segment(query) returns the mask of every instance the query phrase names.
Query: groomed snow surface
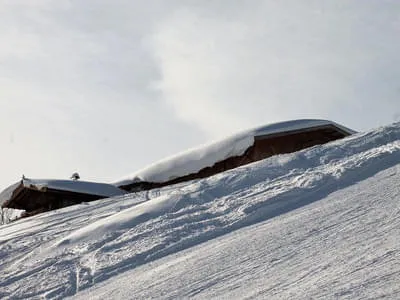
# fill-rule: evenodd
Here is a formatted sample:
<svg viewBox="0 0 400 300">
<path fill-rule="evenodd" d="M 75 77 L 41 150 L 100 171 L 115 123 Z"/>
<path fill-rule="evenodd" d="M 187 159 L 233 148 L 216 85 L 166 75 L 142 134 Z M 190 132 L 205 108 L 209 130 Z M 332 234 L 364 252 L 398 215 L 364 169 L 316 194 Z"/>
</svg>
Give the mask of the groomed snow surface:
<svg viewBox="0 0 400 300">
<path fill-rule="evenodd" d="M 67 296 L 84 299 L 193 298 L 205 299 L 216 298 L 311 299 L 359 299 L 385 297 L 389 299 L 400 298 L 400 137 L 400 122 L 383 128 L 291 154 L 277 156 L 204 179 L 159 189 L 69 207 L 28 218 L 0 227 L 0 298 L 63 298 Z"/>
</svg>

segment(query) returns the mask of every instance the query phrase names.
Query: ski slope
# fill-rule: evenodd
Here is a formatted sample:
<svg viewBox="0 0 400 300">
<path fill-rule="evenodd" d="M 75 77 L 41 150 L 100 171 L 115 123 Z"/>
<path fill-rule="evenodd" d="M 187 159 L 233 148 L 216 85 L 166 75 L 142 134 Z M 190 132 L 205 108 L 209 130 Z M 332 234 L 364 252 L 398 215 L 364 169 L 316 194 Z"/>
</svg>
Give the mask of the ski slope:
<svg viewBox="0 0 400 300">
<path fill-rule="evenodd" d="M 275 299 L 376 299 L 381 298 L 400 299 L 400 208 L 400 188 L 400 166 L 398 165 L 360 183 L 333 193 L 325 198 L 310 205 L 268 221 L 234 231 L 217 239 L 211 240 L 192 248 L 176 253 L 117 276 L 77 295 L 79 299 L 128 299 L 132 298 L 147 299 L 152 298 L 173 299 L 186 298 L 209 299 L 247 299 L 252 298 Z"/>
<path fill-rule="evenodd" d="M 272 299 L 339 298 L 358 299 L 384 297 L 395 299 L 400 297 L 400 241 L 400 122 L 365 133 L 291 154 L 277 156 L 204 179 L 146 192 L 126 195 L 52 211 L 0 227 L 0 298 L 63 298 L 69 296 L 85 299 L 126 298 L 263 298 Z"/>
</svg>

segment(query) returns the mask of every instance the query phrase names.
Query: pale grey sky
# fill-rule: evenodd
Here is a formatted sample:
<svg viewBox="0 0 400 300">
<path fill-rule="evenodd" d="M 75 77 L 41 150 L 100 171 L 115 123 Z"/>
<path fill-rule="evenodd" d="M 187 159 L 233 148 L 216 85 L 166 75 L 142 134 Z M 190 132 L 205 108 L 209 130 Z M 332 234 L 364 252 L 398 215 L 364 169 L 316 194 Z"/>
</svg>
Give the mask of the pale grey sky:
<svg viewBox="0 0 400 300">
<path fill-rule="evenodd" d="M 0 190 L 24 175 L 35 178 L 67 178 L 77 170 L 85 180 L 112 181 L 159 159 L 198 144 L 253 126 L 295 118 L 324 118 L 333 120 L 358 130 L 365 130 L 400 120 L 400 42 L 400 1 L 358 0 L 227 1 L 195 1 L 53 0 L 0 0 L 0 119 L 1 157 Z"/>
</svg>

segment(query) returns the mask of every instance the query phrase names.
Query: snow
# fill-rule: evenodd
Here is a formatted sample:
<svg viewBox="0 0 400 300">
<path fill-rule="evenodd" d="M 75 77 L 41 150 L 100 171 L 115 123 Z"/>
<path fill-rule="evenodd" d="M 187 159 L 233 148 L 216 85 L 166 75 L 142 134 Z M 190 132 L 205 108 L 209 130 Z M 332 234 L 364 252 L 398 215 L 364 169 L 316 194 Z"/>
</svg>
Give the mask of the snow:
<svg viewBox="0 0 400 300">
<path fill-rule="evenodd" d="M 215 239 L 138 267 L 111 278 L 76 295 L 76 299 L 127 299 L 133 297 L 140 299 L 156 298 L 161 299 L 249 299 L 375 299 L 383 297 L 390 299 L 399 299 L 400 293 L 399 277 L 400 271 L 400 243 L 397 239 L 400 233 L 399 193 L 400 165 L 382 172 L 360 183 L 338 191 L 315 203 L 271 220 L 237 230 Z"/>
<path fill-rule="evenodd" d="M 292 131 L 328 125 L 333 125 L 350 134 L 356 133 L 350 129 L 331 121 L 324 120 L 302 119 L 270 124 L 242 132 L 222 140 L 203 145 L 178 154 L 155 163 L 135 173 L 121 179 L 113 183 L 116 187 L 138 182 L 165 182 L 176 178 L 195 173 L 206 167 L 212 166 L 216 163 L 233 156 L 241 156 L 247 149 L 253 145 L 255 136 L 260 136 Z"/>
<path fill-rule="evenodd" d="M 125 230 L 138 225 L 146 219 L 150 219 L 164 213 L 174 206 L 179 198 L 169 196 L 160 196 L 151 201 L 147 201 L 143 203 L 124 210 L 111 216 L 92 223 L 68 235 L 64 238 L 57 242 L 56 246 L 68 245 L 81 243 L 85 241 L 100 238 L 110 232 Z"/>
<path fill-rule="evenodd" d="M 74 192 L 79 193 L 96 195 L 106 197 L 111 197 L 124 194 L 126 192 L 118 188 L 113 185 L 102 183 L 91 182 L 83 181 L 65 180 L 43 179 L 23 179 L 23 180 L 12 185 L 4 190 L 0 195 L 0 206 L 6 201 L 10 199 L 15 189 L 22 183 L 25 187 L 39 190 L 46 189 L 54 189 L 58 190 Z"/>
<path fill-rule="evenodd" d="M 0 298 L 63 298 L 69 296 L 85 299 L 158 298 L 226 298 L 308 299 L 313 298 L 327 299 L 399 298 L 400 246 L 398 239 L 400 232 L 400 122 L 386 127 L 294 153 L 273 157 L 204 179 L 150 191 L 123 195 L 118 197 L 73 206 L 23 219 L 0 227 Z"/>
<path fill-rule="evenodd" d="M 293 120 L 275 123 L 270 124 L 250 130 L 247 133 L 254 136 L 259 136 L 287 132 L 308 128 L 310 128 L 328 125 L 333 125 L 350 134 L 356 133 L 357 132 L 337 123 L 332 121 L 327 120 L 313 119 L 301 119 L 297 120 Z"/>
</svg>

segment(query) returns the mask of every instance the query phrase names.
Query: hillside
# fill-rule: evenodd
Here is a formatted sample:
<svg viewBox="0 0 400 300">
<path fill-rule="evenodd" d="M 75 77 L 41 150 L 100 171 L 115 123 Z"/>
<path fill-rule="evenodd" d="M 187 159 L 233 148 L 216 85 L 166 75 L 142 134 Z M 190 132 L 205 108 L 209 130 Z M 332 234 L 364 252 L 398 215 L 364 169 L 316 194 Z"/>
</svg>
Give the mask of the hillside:
<svg viewBox="0 0 400 300">
<path fill-rule="evenodd" d="M 397 299 L 400 295 L 400 286 L 396 284 L 400 271 L 400 244 L 397 239 L 400 232 L 399 208 L 400 192 L 400 122 L 389 126 L 291 154 L 277 156 L 205 179 L 141 193 L 131 194 L 70 207 L 18 221 L 0 228 L 0 298 L 40 297 L 59 298 L 67 296 L 102 298 L 172 298 L 189 297 L 208 298 L 212 297 L 307 298 L 359 298 L 385 296 Z"/>
<path fill-rule="evenodd" d="M 400 190 L 400 165 L 388 169 L 360 183 L 333 193 L 322 200 L 270 220 L 237 230 L 223 236 L 134 269 L 105 281 L 77 295 L 79 299 L 128 299 L 134 297 L 144 299 L 153 298 L 174 299 L 178 298 L 217 299 L 259 298 L 266 299 L 374 299 L 385 297 L 389 299 L 400 299 L 400 277 L 400 214 L 399 210 Z"/>
</svg>

